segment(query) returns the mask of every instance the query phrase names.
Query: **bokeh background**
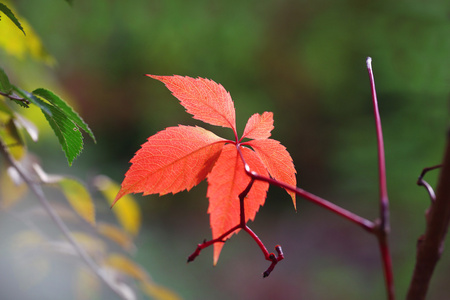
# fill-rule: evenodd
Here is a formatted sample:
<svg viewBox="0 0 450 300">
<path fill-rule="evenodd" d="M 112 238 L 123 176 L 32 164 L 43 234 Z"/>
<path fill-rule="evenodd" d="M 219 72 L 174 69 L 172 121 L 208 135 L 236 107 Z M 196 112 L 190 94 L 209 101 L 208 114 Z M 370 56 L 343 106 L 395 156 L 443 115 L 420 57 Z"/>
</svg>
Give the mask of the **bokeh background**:
<svg viewBox="0 0 450 300">
<path fill-rule="evenodd" d="M 207 125 L 193 119 L 163 85 L 143 74 L 201 76 L 221 83 L 230 92 L 236 107 L 239 133 L 254 112 L 274 111 L 275 128 L 271 136 L 287 147 L 298 170 L 298 186 L 372 220 L 378 216 L 376 142 L 370 89 L 365 60 L 368 55 L 372 57 L 385 138 L 388 184 L 390 197 L 392 230 L 390 237 L 397 296 L 404 299 L 414 264 L 417 238 L 423 233 L 425 222 L 424 214 L 429 202 L 426 191 L 414 184 L 422 168 L 440 163 L 449 122 L 450 62 L 450 5 L 448 1 L 336 1 L 266 0 L 226 1 L 139 0 L 127 1 L 101 0 L 75 0 L 72 7 L 62 0 L 13 1 L 19 14 L 27 19 L 56 63 L 50 67 L 26 57 L 19 59 L 0 51 L 1 64 L 8 70 L 14 70 L 16 84 L 30 90 L 42 86 L 53 89 L 68 99 L 94 131 L 98 142 L 94 144 L 86 138 L 85 150 L 70 169 L 55 138 L 43 120 L 35 119 L 43 130 L 40 142 L 29 147 L 41 157 L 47 172 L 76 175 L 89 184 L 95 175 L 104 174 L 120 182 L 129 166 L 128 162 L 146 138 L 167 127 L 179 124 L 203 126 L 225 137 L 232 137 L 231 131 Z M 227 242 L 217 266 L 212 267 L 212 249 L 204 250 L 194 263 L 186 265 L 186 258 L 202 240 L 211 236 L 207 211 L 206 182 L 191 190 L 174 195 L 137 197 L 143 211 L 144 227 L 137 241 L 136 259 L 148 270 L 154 280 L 174 290 L 186 299 L 383 299 L 386 295 L 376 239 L 348 222 L 300 198 L 295 213 L 287 193 L 277 188 L 271 187 L 265 205 L 250 226 L 270 249 L 281 243 L 286 257 L 268 278 L 263 279 L 261 274 L 268 266 L 256 244 L 247 235 L 240 233 Z M 450 259 L 446 248 L 431 285 L 429 299 L 449 299 L 448 280 L 450 273 Z M 426 177 L 433 185 L 437 177 L 435 172 Z"/>
</svg>

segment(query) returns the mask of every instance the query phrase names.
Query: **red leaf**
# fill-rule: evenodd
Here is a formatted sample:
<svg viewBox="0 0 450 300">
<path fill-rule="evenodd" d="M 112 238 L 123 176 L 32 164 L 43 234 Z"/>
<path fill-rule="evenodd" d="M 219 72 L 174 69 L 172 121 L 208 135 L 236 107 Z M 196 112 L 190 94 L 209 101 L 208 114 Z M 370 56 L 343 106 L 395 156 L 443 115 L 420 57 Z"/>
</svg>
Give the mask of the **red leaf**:
<svg viewBox="0 0 450 300">
<path fill-rule="evenodd" d="M 158 193 L 162 195 L 169 193 L 176 193 L 186 189 L 189 190 L 203 180 L 211 170 L 214 164 L 218 158 L 224 145 L 225 140 L 217 136 L 213 133 L 200 127 L 184 126 L 180 126 L 176 127 L 170 127 L 150 137 L 147 142 L 143 144 L 132 159 L 132 165 L 125 175 L 122 187 L 115 199 L 114 203 L 123 196 L 129 193 L 142 193 L 145 195 Z"/>
<path fill-rule="evenodd" d="M 225 90 L 223 86 L 209 79 L 185 77 L 176 75 L 172 76 L 164 76 L 146 75 L 152 78 L 159 80 L 164 83 L 167 87 L 186 109 L 188 113 L 192 114 L 194 118 L 205 122 L 214 125 L 231 128 L 235 131 L 236 125 L 234 104 L 229 93 Z"/>
<path fill-rule="evenodd" d="M 296 171 L 291 157 L 286 148 L 277 141 L 272 139 L 263 139 L 259 140 L 251 140 L 242 144 L 251 146 L 258 155 L 266 167 L 271 177 L 279 181 L 281 181 L 291 185 L 296 186 Z M 296 207 L 295 193 L 288 191 L 293 201 L 294 207 Z"/>
<path fill-rule="evenodd" d="M 220 156 L 207 179 L 209 184 L 207 195 L 209 199 L 209 204 L 208 213 L 210 213 L 210 220 L 213 239 L 217 238 L 233 227 L 239 224 L 240 220 L 240 205 L 238 196 L 246 189 L 251 179 L 245 172 L 243 163 L 234 144 L 228 144 L 223 147 L 222 152 Z M 245 199 L 245 221 L 253 220 L 260 206 L 264 204 L 269 185 L 267 182 L 255 181 L 250 191 Z M 249 148 L 242 147 L 242 152 L 245 160 L 252 170 L 262 175 L 268 176 L 267 171 L 257 154 Z M 217 262 L 224 243 L 214 243 L 214 266 Z"/>
<path fill-rule="evenodd" d="M 265 112 L 261 115 L 257 114 L 252 115 L 249 119 L 244 130 L 242 138 L 261 139 L 269 138 L 274 127 L 273 124 L 273 112 Z"/>
</svg>

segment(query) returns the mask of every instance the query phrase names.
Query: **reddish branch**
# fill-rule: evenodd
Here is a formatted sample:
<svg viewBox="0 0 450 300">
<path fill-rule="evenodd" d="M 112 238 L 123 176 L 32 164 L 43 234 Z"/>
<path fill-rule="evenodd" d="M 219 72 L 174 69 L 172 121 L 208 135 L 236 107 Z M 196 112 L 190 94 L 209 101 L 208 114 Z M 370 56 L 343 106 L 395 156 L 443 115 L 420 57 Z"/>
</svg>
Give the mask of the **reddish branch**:
<svg viewBox="0 0 450 300">
<path fill-rule="evenodd" d="M 273 270 L 276 264 L 284 258 L 284 256 L 280 245 L 277 245 L 275 248 L 277 255 L 273 253 L 269 253 L 267 249 L 257 235 L 246 225 L 245 216 L 245 198 L 250 191 L 255 180 L 253 177 L 252 179 L 244 191 L 239 195 L 240 207 L 240 223 L 229 230 L 217 238 L 209 241 L 205 241 L 197 246 L 196 250 L 189 256 L 187 261 L 188 263 L 192 261 L 200 254 L 201 250 L 210 246 L 216 243 L 224 243 L 229 235 L 235 231 L 241 229 L 248 233 L 255 241 L 257 243 L 264 255 L 265 259 L 271 262 L 271 264 L 267 270 L 263 273 L 263 277 L 268 277 Z M 239 143 L 236 147 L 241 154 L 239 147 Z M 247 171 L 248 167 L 249 166 L 244 163 Z"/>
<path fill-rule="evenodd" d="M 432 203 L 427 213 L 427 220 L 425 234 L 418 239 L 416 263 L 409 289 L 407 296 L 407 300 L 420 300 L 425 299 L 428 289 L 435 267 L 441 256 L 444 247 L 444 243 L 449 225 L 450 215 L 450 132 L 447 133 L 447 144 L 443 160 L 442 168 L 439 176 L 435 199 Z"/>
<path fill-rule="evenodd" d="M 395 300 L 391 255 L 390 257 L 389 245 L 387 237 L 389 232 L 389 204 L 387 190 L 385 161 L 383 137 L 374 80 L 371 63 L 371 58 L 367 58 L 367 64 L 370 80 L 374 111 L 376 129 L 378 152 L 379 185 L 380 191 L 380 216 L 379 220 L 372 222 L 338 206 L 320 197 L 310 193 L 302 189 L 259 174 L 251 170 L 248 164 L 246 163 L 241 150 L 241 146 L 247 143 L 240 143 L 236 138 L 236 142 L 229 141 L 235 144 L 238 152 L 245 166 L 245 171 L 252 179 L 246 189 L 239 195 L 240 203 L 240 223 L 217 238 L 198 245 L 196 250 L 188 257 L 188 262 L 192 261 L 200 254 L 201 250 L 217 242 L 225 242 L 227 236 L 238 229 L 242 229 L 248 233 L 257 243 L 264 254 L 266 260 L 272 261 L 272 265 L 263 273 L 264 277 L 268 276 L 278 262 L 284 258 L 280 245 L 275 246 L 277 254 L 269 253 L 264 245 L 261 241 L 245 223 L 244 207 L 245 203 L 244 200 L 251 188 L 255 180 L 264 181 L 268 183 L 293 192 L 302 197 L 314 203 L 335 213 L 356 224 L 377 237 L 382 258 L 384 275 L 385 275 L 386 287 L 389 300 Z"/>
<path fill-rule="evenodd" d="M 389 203 L 387 189 L 386 176 L 385 157 L 383 137 L 380 114 L 379 113 L 377 97 L 372 67 L 372 60 L 369 56 L 366 61 L 371 86 L 376 132 L 377 139 L 379 182 L 380 212 L 380 220 L 377 224 L 377 230 L 374 232 L 377 237 L 382 258 L 384 274 L 388 297 L 389 300 L 395 299 L 393 276 L 392 267 L 392 262 L 389 249 L 389 245 L 387 237 L 390 231 L 389 210 Z"/>
</svg>

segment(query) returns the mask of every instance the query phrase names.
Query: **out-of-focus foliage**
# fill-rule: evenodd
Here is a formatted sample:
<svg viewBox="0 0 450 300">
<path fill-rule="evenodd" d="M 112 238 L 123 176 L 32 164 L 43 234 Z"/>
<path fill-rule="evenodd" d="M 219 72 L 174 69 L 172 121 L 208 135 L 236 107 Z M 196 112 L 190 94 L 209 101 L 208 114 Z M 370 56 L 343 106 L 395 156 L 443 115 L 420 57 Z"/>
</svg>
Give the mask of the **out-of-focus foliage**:
<svg viewBox="0 0 450 300">
<path fill-rule="evenodd" d="M 44 114 L 59 141 L 70 165 L 79 154 L 83 145 L 80 129 L 84 131 L 95 141 L 92 131 L 76 112 L 61 98 L 47 89 L 39 88 L 30 93 L 12 83 L 12 78 L 26 85 L 26 76 L 22 74 L 22 67 L 27 68 L 28 60 L 24 58 L 24 53 L 29 51 L 33 60 L 45 58 L 40 52 L 37 56 L 34 50 L 42 48 L 40 41 L 22 17 L 20 24 L 8 7 L 0 2 L 0 11 L 4 12 L 21 31 L 21 23 L 27 31 L 29 40 L 22 43 L 15 37 L 20 31 L 0 23 L 0 111 L 0 214 L 0 274 L 1 299 L 110 299 L 119 295 L 121 299 L 140 299 L 146 295 L 152 299 L 165 300 L 181 299 L 174 292 L 153 282 L 148 273 L 128 257 L 136 250 L 132 239 L 137 235 L 140 227 L 140 208 L 129 195 L 128 201 L 121 204 L 126 213 L 118 214 L 119 225 L 115 225 L 113 220 L 103 221 L 97 228 L 94 198 L 80 181 L 67 176 L 49 174 L 43 171 L 38 157 L 28 151 L 26 143 L 30 138 L 34 143 L 38 141 L 38 127 L 20 114 L 34 106 Z M 54 187 L 52 196 L 47 199 L 42 189 L 44 187 Z M 112 257 L 119 257 L 124 263 L 112 263 Z M 142 276 L 136 276 L 129 270 L 139 270 Z M 86 253 L 91 259 L 84 259 L 79 251 Z M 26 197 L 28 190 L 32 191 L 33 198 Z M 123 216 L 132 217 L 132 221 L 123 220 Z M 113 188 L 118 184 L 108 180 Z M 21 63 L 10 63 L 16 59 Z M 109 290 L 107 283 L 114 288 Z M 4 64 L 7 68 L 7 73 L 3 68 Z M 125 234 L 130 231 L 133 236 Z M 67 198 L 67 203 L 61 200 Z M 8 34 L 14 29 L 15 33 Z"/>
<path fill-rule="evenodd" d="M 137 0 L 131 1 L 74 1 L 72 8 L 63 1 L 43 0 L 35 1 L 17 0 L 18 17 L 26 15 L 45 46 L 59 62 L 51 76 L 22 65 L 32 90 L 43 80 L 65 88 L 77 104 L 76 109 L 95 130 L 99 145 L 88 149 L 77 161 L 78 170 L 107 174 L 119 182 L 128 166 L 129 157 L 151 135 L 166 127 L 181 124 L 195 124 L 164 88 L 143 77 L 147 73 L 165 75 L 179 74 L 213 78 L 227 87 L 236 103 L 238 132 L 253 112 L 273 111 L 276 122 L 273 136 L 287 146 L 299 171 L 298 180 L 300 186 L 369 218 L 377 216 L 377 198 L 376 141 L 365 58 L 372 56 L 385 139 L 388 181 L 391 204 L 393 259 L 397 296 L 403 299 L 413 267 L 417 237 L 422 234 L 428 200 L 425 192 L 414 184 L 423 167 L 439 164 L 448 118 L 448 107 L 450 84 L 450 2 L 442 0 L 380 1 L 332 0 L 310 1 L 285 0 L 277 1 Z M 178 196 L 144 199 L 143 236 L 137 254 L 140 260 L 162 283 L 175 288 L 188 299 L 222 299 L 239 298 L 262 299 L 383 299 L 384 290 L 379 259 L 375 241 L 341 220 L 298 199 L 298 214 L 291 213 L 289 205 L 279 205 L 288 198 L 278 189 L 270 189 L 266 205 L 252 225 L 268 243 L 281 243 L 286 256 L 268 281 L 255 274 L 255 265 L 265 266 L 251 244 L 242 250 L 245 237 L 238 237 L 223 251 L 221 263 L 212 270 L 207 256 L 186 267 L 183 262 L 202 238 L 208 238 L 205 191 L 200 188 Z M 445 251 L 430 290 L 430 299 L 447 300 L 449 256 Z M 38 144 L 32 146 L 53 173 L 62 171 L 64 159 L 55 148 Z M 20 60 L 11 59 L 2 49 L 0 59 L 8 76 L 11 67 L 21 65 Z M 434 184 L 435 172 L 426 176 Z M 19 78 L 10 80 L 19 85 Z M 14 32 L 24 35 L 14 26 Z"/>
<path fill-rule="evenodd" d="M 35 59 L 45 62 L 47 64 L 52 65 L 55 63 L 54 59 L 50 56 L 44 48 L 40 39 L 26 20 L 16 13 L 14 7 L 7 1 L 8 7 L 4 4 L 0 3 L 0 7 L 5 7 L 5 10 L 0 9 L 3 12 L 11 19 L 9 20 L 2 19 L 0 25 L 0 48 L 10 55 L 20 59 L 25 59 L 25 55 L 29 55 Z M 17 28 L 19 28 L 25 34 L 18 34 Z"/>
<path fill-rule="evenodd" d="M 19 29 L 25 34 L 24 30 L 22 26 L 19 21 L 11 10 L 5 4 L 1 3 L 0 4 L 0 11 L 6 15 L 14 24 Z M 0 16 L 0 21 L 1 19 L 1 14 Z"/>
</svg>

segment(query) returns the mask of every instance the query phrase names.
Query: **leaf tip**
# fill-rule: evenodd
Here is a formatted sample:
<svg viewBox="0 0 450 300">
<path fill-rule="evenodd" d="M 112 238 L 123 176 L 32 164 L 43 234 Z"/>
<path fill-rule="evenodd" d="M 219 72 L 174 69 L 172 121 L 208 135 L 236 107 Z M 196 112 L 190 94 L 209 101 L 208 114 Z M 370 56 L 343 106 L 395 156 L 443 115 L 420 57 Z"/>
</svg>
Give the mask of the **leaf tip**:
<svg viewBox="0 0 450 300">
<path fill-rule="evenodd" d="M 120 189 L 118 193 L 112 202 L 111 206 L 110 204 L 110 209 L 112 209 L 117 202 L 119 200 L 124 196 L 127 194 L 127 193 L 122 190 L 124 189 Z"/>
</svg>

